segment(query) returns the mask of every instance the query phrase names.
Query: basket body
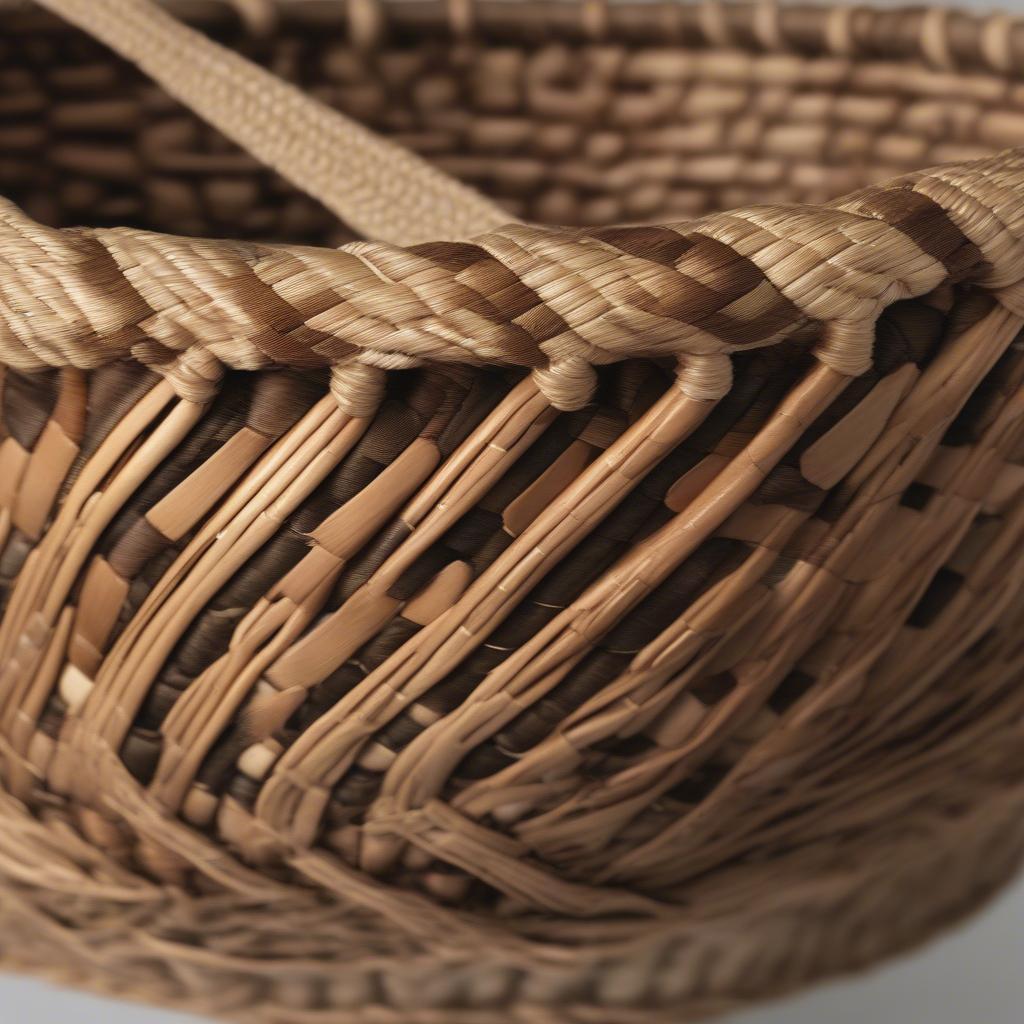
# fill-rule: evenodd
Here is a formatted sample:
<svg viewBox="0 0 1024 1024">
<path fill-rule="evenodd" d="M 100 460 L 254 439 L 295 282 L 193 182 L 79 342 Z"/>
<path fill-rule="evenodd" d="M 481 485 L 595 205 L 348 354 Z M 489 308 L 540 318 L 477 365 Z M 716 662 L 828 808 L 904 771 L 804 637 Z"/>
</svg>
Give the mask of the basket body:
<svg viewBox="0 0 1024 1024">
<path fill-rule="evenodd" d="M 1024 30 L 1000 18 L 658 5 L 206 3 L 181 8 L 198 27 L 499 199 L 513 217 L 580 228 L 560 236 L 521 226 L 477 243 L 325 253 L 353 234 L 81 33 L 36 10 L 3 10 L 0 190 L 41 227 L 7 214 L 6 334 L 23 338 L 29 309 L 41 336 L 99 339 L 75 365 L 34 367 L 31 344 L 5 370 L 2 398 L 0 949 L 4 964 L 113 994 L 266 1024 L 360 1021 L 648 1021 L 698 1018 L 877 961 L 969 911 L 1012 875 L 1024 850 L 1024 544 L 1024 261 L 1017 258 L 1024 202 L 1017 155 L 870 190 L 871 183 L 933 164 L 979 160 L 1024 139 L 1024 86 L 1007 72 Z M 417 358 L 383 338 L 394 372 L 369 416 L 338 410 L 328 372 L 342 337 L 369 321 L 424 344 L 402 318 L 415 299 L 440 335 L 480 340 L 472 359 Z M 878 278 L 866 365 L 844 363 L 832 341 Z M 556 320 L 602 355 L 584 367 L 591 401 L 559 401 L 580 358 L 551 352 Z M 636 343 L 624 354 L 574 318 L 609 295 L 637 315 L 601 320 Z M 661 324 L 685 305 L 691 375 L 676 376 Z M 840 275 L 827 291 L 838 322 L 796 297 L 822 266 Z M 905 270 L 874 266 L 878 224 L 910 249 Z M 448 306 L 421 290 L 439 279 L 462 288 Z M 124 323 L 95 313 L 103 294 L 117 296 Z M 774 256 L 746 255 L 751 238 L 771 235 Z M 590 278 L 599 253 L 629 270 Z M 223 356 L 243 329 L 252 345 L 233 362 Z M 559 245 L 560 271 L 528 261 Z M 735 219 L 688 220 L 739 206 Z M 208 244 L 144 233 L 235 240 Z"/>
</svg>

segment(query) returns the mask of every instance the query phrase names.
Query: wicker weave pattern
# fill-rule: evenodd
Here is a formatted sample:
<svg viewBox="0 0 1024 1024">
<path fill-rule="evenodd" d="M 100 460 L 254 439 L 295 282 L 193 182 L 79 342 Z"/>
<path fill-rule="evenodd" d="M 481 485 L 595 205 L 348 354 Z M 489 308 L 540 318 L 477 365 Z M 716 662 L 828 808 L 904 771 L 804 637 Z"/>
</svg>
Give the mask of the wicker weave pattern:
<svg viewBox="0 0 1024 1024">
<path fill-rule="evenodd" d="M 442 84 L 512 60 L 525 103 L 596 139 L 587 90 L 533 93 L 532 62 L 579 60 L 612 80 L 654 82 L 705 70 L 826 88 L 836 74 L 851 84 L 824 131 L 876 108 L 849 103 L 904 64 L 908 92 L 946 89 L 1009 114 L 976 130 L 907 103 L 883 116 L 859 166 L 820 171 L 756 202 L 751 182 L 711 187 L 688 216 L 623 228 L 605 225 L 615 184 L 568 209 L 582 229 L 511 223 L 459 241 L 351 241 L 340 247 L 194 238 L 131 227 L 68 227 L 76 203 L 41 208 L 36 184 L 0 161 L 15 198 L 0 209 L 0 823 L 0 953 L 6 963 L 114 993 L 267 1024 L 350 1022 L 642 1022 L 698 1017 L 878 959 L 966 912 L 1010 876 L 1024 852 L 1024 414 L 1024 152 L 999 150 L 1020 116 L 1014 65 L 1024 26 L 936 13 L 792 12 L 775 7 L 543 5 L 514 27 L 503 4 L 350 5 L 352 41 L 330 52 L 336 81 L 379 62 L 382 93 L 425 88 L 424 64 L 439 71 L 423 118 L 436 129 L 457 104 Z M 38 89 L 50 45 L 75 55 L 69 70 L 100 97 L 134 80 L 125 68 L 37 13 L 12 13 L 11 116 L 37 119 Z M 230 150 L 192 136 L 186 181 L 132 167 L 122 191 L 136 225 L 173 227 L 173 192 L 200 234 L 214 226 Z M 293 193 L 238 162 L 235 197 L 257 181 L 263 209 L 237 233 L 327 237 L 339 230 L 309 204 L 292 233 Z M 249 47 L 288 65 L 288 40 L 340 14 L 241 1 Z M 91 184 L 99 222 L 118 217 L 91 141 L 62 185 Z M 875 185 L 890 125 L 915 126 L 921 146 L 898 149 L 901 176 Z M 237 11 L 214 3 L 192 12 L 205 27 L 237 42 Z M 951 164 L 911 171 L 941 145 L 974 149 Z M 727 214 L 702 210 L 732 186 L 746 202 Z M 120 109 L 75 111 L 86 133 Z M 682 72 L 659 45 L 664 38 L 683 50 Z M 68 112 L 56 101 L 52 131 L 68 131 Z M 168 125 L 183 116 L 150 96 Z M 66 139 L 46 159 L 67 165 Z M 761 131 L 764 157 L 780 139 Z"/>
</svg>

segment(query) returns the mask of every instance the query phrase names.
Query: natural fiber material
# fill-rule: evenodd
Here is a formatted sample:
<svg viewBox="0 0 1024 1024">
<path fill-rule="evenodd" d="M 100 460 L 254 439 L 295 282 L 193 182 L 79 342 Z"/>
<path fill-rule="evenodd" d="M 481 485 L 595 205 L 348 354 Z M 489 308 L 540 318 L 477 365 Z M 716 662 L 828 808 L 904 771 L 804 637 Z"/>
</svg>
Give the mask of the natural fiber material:
<svg viewBox="0 0 1024 1024">
<path fill-rule="evenodd" d="M 6 965 L 111 993 L 264 1024 L 654 1022 L 699 1017 L 876 961 L 968 911 L 1012 874 L 1024 850 L 1024 149 L 1024 92 L 1018 78 L 1024 23 L 954 14 L 737 5 L 205 2 L 180 7 L 202 40 L 141 2 L 45 0 L 157 77 L 165 92 L 69 24 L 23 5 L 0 11 L 0 188 L 0 428 L 0 956 Z M 499 199 L 509 213 L 359 128 L 335 110 L 386 133 Z M 286 176 L 286 185 L 168 97 L 185 101 Z M 147 25 L 196 46 L 194 78 L 183 50 L 156 45 Z M 238 55 L 252 56 L 305 91 L 270 84 Z M 301 188 L 372 236 L 358 242 Z"/>
</svg>

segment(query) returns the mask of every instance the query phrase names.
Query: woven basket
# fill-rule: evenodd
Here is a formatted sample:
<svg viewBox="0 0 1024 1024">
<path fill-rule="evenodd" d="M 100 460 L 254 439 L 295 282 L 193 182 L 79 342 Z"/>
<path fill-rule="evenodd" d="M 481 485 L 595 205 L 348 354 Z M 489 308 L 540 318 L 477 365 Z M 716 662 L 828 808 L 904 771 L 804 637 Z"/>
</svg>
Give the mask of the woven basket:
<svg viewBox="0 0 1024 1024">
<path fill-rule="evenodd" d="M 5 965 L 114 994 L 257 1024 L 639 1024 L 699 1017 L 869 963 L 918 941 L 975 906 L 1012 874 L 1024 848 L 1024 148 L 1024 95 L 1024 23 L 935 11 L 666 4 L 212 0 L 159 8 L 141 0 L 47 0 L 0 10 L 0 270 L 2 437 L 0 444 L 0 957 Z"/>
</svg>

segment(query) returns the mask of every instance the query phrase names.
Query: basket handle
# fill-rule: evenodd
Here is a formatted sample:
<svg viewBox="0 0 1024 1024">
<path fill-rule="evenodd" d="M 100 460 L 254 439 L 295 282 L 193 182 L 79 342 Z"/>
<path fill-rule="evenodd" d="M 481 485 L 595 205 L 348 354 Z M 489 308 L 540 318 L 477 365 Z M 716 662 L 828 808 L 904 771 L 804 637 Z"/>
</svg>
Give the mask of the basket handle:
<svg viewBox="0 0 1024 1024">
<path fill-rule="evenodd" d="M 44 7 L 87 32 L 136 65 L 166 91 L 251 154 L 323 204 L 365 237 L 406 245 L 429 241 L 467 238 L 514 221 L 514 217 L 476 191 L 440 171 L 405 148 L 387 140 L 177 20 L 151 0 L 37 0 Z"/>
</svg>

